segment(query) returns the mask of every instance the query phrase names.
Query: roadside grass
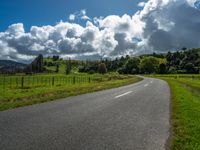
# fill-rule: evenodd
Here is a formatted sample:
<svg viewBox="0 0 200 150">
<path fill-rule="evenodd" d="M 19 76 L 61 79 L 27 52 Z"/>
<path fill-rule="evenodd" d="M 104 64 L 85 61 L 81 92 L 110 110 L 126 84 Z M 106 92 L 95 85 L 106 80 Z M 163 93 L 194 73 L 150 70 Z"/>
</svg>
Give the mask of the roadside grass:
<svg viewBox="0 0 200 150">
<path fill-rule="evenodd" d="M 0 96 L 0 111 L 1 111 L 18 107 L 35 104 L 37 103 L 41 103 L 71 96 L 79 95 L 82 94 L 92 92 L 108 89 L 121 86 L 126 85 L 137 82 L 142 80 L 143 79 L 136 76 L 125 76 L 113 74 L 103 75 L 96 74 L 98 75 L 92 75 L 95 80 L 89 83 L 87 82 L 83 83 L 69 84 L 63 84 L 61 85 L 59 84 L 55 86 L 31 86 L 23 88 L 17 88 L 15 87 L 7 88 L 5 94 Z"/>
<path fill-rule="evenodd" d="M 174 76 L 165 77 L 159 76 L 153 76 L 167 81 L 171 89 L 172 99 L 172 107 L 171 124 L 172 122 L 171 149 L 174 150 L 200 150 L 200 80 L 187 77 L 174 78 Z"/>
<path fill-rule="evenodd" d="M 200 80 L 189 79 L 185 79 L 181 78 L 182 79 L 178 79 L 177 81 L 182 84 L 186 86 L 184 87 L 187 87 L 190 91 L 194 92 L 200 96 Z"/>
</svg>

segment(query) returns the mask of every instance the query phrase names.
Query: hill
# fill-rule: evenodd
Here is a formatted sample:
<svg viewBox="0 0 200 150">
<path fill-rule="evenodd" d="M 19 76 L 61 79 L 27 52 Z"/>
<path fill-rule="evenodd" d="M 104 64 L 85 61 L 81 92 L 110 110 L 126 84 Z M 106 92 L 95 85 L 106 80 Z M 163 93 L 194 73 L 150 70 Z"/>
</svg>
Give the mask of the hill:
<svg viewBox="0 0 200 150">
<path fill-rule="evenodd" d="M 0 72 L 3 73 L 8 73 L 17 72 L 21 72 L 26 66 L 26 64 L 20 63 L 15 61 L 9 60 L 0 60 Z"/>
<path fill-rule="evenodd" d="M 46 72 L 53 73 L 57 72 L 58 73 L 65 74 L 66 72 L 66 68 L 68 63 L 69 64 L 70 62 L 71 68 L 71 72 L 74 73 L 78 73 L 79 68 L 84 62 L 85 61 L 77 60 L 65 60 L 61 58 L 58 56 L 52 56 L 54 57 L 50 57 L 44 58 L 43 63 L 44 61 L 44 67 Z"/>
</svg>

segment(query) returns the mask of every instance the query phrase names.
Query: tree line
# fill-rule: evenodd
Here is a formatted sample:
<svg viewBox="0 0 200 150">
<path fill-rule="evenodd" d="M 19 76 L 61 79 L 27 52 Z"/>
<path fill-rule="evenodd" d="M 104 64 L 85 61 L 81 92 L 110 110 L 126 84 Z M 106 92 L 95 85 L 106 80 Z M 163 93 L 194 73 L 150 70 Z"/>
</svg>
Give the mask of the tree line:
<svg viewBox="0 0 200 150">
<path fill-rule="evenodd" d="M 143 55 L 136 57 L 132 57 L 128 55 L 113 59 L 105 59 L 93 61 L 86 60 L 88 61 L 73 60 L 69 59 L 68 60 L 64 60 L 58 56 L 54 56 L 50 59 L 53 61 L 45 61 L 42 55 L 39 55 L 31 64 L 26 67 L 25 72 L 37 73 L 41 73 L 49 71 L 46 67 L 55 66 L 55 72 L 59 73 L 60 62 L 65 63 L 65 74 L 69 74 L 74 67 L 78 68 L 78 72 L 91 74 L 96 73 L 101 73 L 103 74 L 107 72 L 117 72 L 121 74 L 150 74 L 154 73 L 161 74 L 177 74 L 175 73 L 184 74 L 196 74 L 200 73 L 200 49 L 192 49 L 188 50 L 184 49 L 176 52 L 169 52 L 164 54 L 160 54 L 152 53 L 154 54 Z"/>
<path fill-rule="evenodd" d="M 106 70 L 109 72 L 116 72 L 116 71 L 121 74 L 150 74 L 154 73 L 161 74 L 177 74 L 175 73 L 184 74 L 196 74 L 200 73 L 200 49 L 194 49 L 186 50 L 188 49 L 184 49 L 176 52 L 169 52 L 166 54 L 157 54 L 155 53 L 147 55 L 143 55 L 136 57 L 131 57 L 127 55 L 126 57 L 122 56 L 121 58 L 117 58 L 113 60 L 109 59 L 105 59 L 100 61 L 100 63 L 101 63 L 105 64 Z M 79 71 L 82 72 L 87 72 L 89 73 L 98 72 L 98 66 L 99 62 L 97 61 L 93 61 L 93 62 L 86 63 L 82 66 L 80 67 Z"/>
</svg>

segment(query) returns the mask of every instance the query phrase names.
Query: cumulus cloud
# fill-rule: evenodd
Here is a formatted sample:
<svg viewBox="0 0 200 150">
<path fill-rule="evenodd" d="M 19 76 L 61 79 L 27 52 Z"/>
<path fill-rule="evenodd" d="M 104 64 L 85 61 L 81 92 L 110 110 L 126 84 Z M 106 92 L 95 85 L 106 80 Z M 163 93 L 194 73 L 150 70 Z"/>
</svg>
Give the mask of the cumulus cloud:
<svg viewBox="0 0 200 150">
<path fill-rule="evenodd" d="M 199 16 L 200 18 L 200 11 L 192 6 L 191 0 L 163 0 L 159 1 L 153 0 L 149 0 L 145 5 L 143 10 L 139 12 L 136 16 L 141 18 L 140 20 L 146 24 L 143 30 L 143 39 L 145 39 L 149 42 L 147 44 L 151 49 L 159 51 L 166 51 L 172 49 L 176 49 L 184 47 L 200 47 L 200 42 L 199 38 L 200 28 L 197 27 L 200 25 Z"/>
<path fill-rule="evenodd" d="M 169 50 L 175 50 L 184 47 L 192 48 L 193 47 L 200 47 L 200 19 L 200 13 L 198 1 L 192 0 L 149 0 L 146 2 L 142 2 L 137 4 L 143 8 L 131 16 L 126 14 L 121 16 L 113 15 L 91 19 L 86 15 L 86 10 L 82 10 L 69 16 L 69 20 L 73 21 L 78 18 L 86 20 L 86 27 L 75 23 L 63 22 L 62 21 L 53 26 L 44 26 L 40 27 L 36 26 L 32 26 L 29 32 L 25 32 L 24 28 L 22 23 L 14 24 L 8 27 L 8 29 L 4 32 L 0 32 L 0 59 L 28 60 L 39 54 L 49 55 L 56 54 L 66 57 L 81 58 L 81 59 L 88 58 L 114 57 L 128 54 L 133 55 L 144 53 L 157 52 L 165 52 Z"/>
</svg>

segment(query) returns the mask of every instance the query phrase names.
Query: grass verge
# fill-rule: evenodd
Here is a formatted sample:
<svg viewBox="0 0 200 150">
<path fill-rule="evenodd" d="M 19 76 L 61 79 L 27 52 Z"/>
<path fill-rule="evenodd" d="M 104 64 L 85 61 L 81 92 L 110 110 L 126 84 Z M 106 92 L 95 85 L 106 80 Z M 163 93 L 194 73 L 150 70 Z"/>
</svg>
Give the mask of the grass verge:
<svg viewBox="0 0 200 150">
<path fill-rule="evenodd" d="M 200 99 L 199 92 L 200 94 L 199 87 L 199 80 L 183 79 L 184 78 L 178 79 L 176 79 L 168 77 L 159 77 L 159 78 L 167 81 L 171 89 L 172 99 L 172 114 L 171 119 L 172 126 L 171 147 L 172 150 L 200 150 Z"/>
<path fill-rule="evenodd" d="M 27 89 L 12 89 L 8 92 L 11 94 L 7 93 L 7 98 L 0 99 L 0 111 L 19 107 L 39 103 L 41 103 L 67 97 L 72 96 L 78 95 L 86 93 L 98 91 L 117 87 L 134 83 L 142 80 L 143 79 L 135 76 L 127 76 L 126 78 L 120 79 L 115 79 L 108 81 L 97 82 L 81 84 L 69 85 L 64 86 L 48 87 L 38 87 Z"/>
</svg>

